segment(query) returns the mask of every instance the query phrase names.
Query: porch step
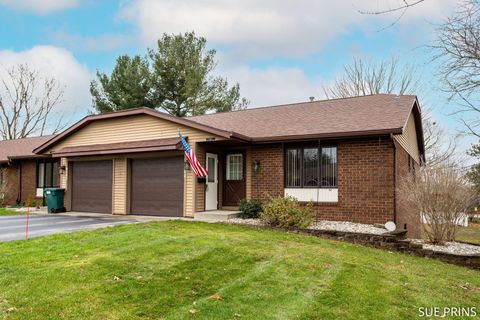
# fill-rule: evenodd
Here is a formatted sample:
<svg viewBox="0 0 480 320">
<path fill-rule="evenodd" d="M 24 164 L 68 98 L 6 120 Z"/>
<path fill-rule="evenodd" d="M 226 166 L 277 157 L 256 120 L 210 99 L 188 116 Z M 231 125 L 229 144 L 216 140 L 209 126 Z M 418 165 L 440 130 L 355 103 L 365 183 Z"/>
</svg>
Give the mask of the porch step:
<svg viewBox="0 0 480 320">
<path fill-rule="evenodd" d="M 212 211 L 195 212 L 194 216 L 195 221 L 196 220 L 203 221 L 226 221 L 226 220 L 238 217 L 240 211 L 220 210 L 216 210 Z"/>
</svg>

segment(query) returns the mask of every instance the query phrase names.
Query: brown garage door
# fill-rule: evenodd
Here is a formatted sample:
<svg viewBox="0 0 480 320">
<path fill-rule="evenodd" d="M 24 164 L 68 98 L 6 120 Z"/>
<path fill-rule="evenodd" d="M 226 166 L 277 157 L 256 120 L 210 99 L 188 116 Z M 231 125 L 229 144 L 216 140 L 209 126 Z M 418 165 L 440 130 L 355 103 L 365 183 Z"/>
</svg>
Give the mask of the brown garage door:
<svg viewBox="0 0 480 320">
<path fill-rule="evenodd" d="M 167 216 L 183 216 L 183 157 L 177 156 L 175 157 L 169 157 L 145 159 L 131 159 L 131 214 Z"/>
<path fill-rule="evenodd" d="M 87 212 L 108 213 L 112 213 L 112 161 L 108 160 L 109 161 L 98 161 L 72 162 L 72 210 L 75 211 Z"/>
</svg>

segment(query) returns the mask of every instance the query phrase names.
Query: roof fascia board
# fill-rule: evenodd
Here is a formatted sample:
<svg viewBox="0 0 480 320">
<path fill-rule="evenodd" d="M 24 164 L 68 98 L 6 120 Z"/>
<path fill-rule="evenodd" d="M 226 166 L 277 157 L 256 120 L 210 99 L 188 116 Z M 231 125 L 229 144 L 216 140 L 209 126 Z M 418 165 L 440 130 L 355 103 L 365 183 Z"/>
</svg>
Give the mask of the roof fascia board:
<svg viewBox="0 0 480 320">
<path fill-rule="evenodd" d="M 265 143 L 272 142 L 291 141 L 295 141 L 313 139 L 352 138 L 365 137 L 382 135 L 397 134 L 402 134 L 402 128 L 396 128 L 394 129 L 379 130 L 363 131 L 347 132 L 335 133 L 319 134 L 301 135 L 295 135 L 272 137 L 256 137 L 252 139 L 252 143 Z"/>
</svg>

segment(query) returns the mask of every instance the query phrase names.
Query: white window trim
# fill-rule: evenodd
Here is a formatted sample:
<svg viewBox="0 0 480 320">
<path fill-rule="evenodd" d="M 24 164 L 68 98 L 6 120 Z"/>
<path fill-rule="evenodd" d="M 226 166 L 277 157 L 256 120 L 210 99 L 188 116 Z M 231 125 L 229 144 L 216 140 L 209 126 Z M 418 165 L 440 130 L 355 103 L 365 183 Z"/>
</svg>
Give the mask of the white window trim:
<svg viewBox="0 0 480 320">
<path fill-rule="evenodd" d="M 338 202 L 338 188 L 284 188 L 284 196 L 290 196 L 295 198 L 299 201 L 308 202 Z"/>
</svg>

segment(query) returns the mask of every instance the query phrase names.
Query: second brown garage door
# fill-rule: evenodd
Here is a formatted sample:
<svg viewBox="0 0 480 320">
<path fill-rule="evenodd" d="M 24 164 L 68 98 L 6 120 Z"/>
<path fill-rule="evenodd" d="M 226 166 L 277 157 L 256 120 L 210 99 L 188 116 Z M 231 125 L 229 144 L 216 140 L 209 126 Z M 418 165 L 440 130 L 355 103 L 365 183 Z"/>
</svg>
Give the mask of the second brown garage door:
<svg viewBox="0 0 480 320">
<path fill-rule="evenodd" d="M 108 213 L 112 213 L 112 161 L 84 161 L 80 162 L 72 162 L 72 210 L 75 211 L 85 212 Z"/>
<path fill-rule="evenodd" d="M 184 176 L 183 167 L 183 156 L 178 156 L 174 157 L 169 157 L 145 159 L 131 159 L 131 214 L 169 216 L 183 216 L 183 192 L 184 194 L 183 181 Z"/>
</svg>

